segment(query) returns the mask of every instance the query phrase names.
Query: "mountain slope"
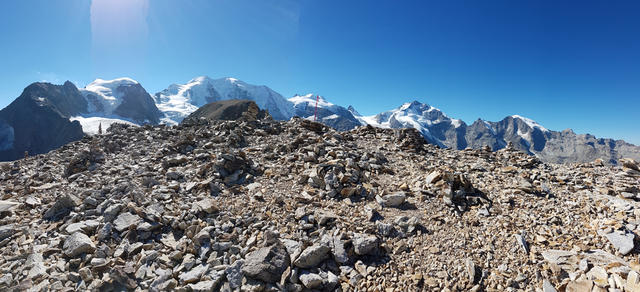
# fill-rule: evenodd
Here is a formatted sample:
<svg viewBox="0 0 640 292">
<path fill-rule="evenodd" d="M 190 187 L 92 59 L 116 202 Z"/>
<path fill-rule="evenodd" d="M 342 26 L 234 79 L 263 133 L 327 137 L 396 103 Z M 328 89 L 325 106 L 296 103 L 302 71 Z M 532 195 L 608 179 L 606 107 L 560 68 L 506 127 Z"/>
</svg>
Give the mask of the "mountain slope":
<svg viewBox="0 0 640 292">
<path fill-rule="evenodd" d="M 86 110 L 87 104 L 80 92 L 72 83 L 67 81 L 62 85 L 55 85 L 48 83 L 34 83 L 28 86 L 18 98 L 5 108 L 0 111 L 0 161 L 13 160 L 23 157 L 26 150 L 31 155 L 44 153 L 57 148 L 69 142 L 81 139 L 84 135 L 80 123 L 76 121 L 70 121 L 68 117 L 72 115 L 76 115 Z"/>
<path fill-rule="evenodd" d="M 312 94 L 308 94 L 303 96 L 297 95 L 287 100 L 293 104 L 294 112 L 295 115 L 306 119 L 313 120 L 317 113 L 317 121 L 321 122 L 338 130 L 349 130 L 361 125 L 363 124 L 348 110 L 343 107 L 333 104 L 329 102 L 321 96 L 318 97 Z M 316 103 L 317 105 L 317 112 L 316 109 Z"/>
<path fill-rule="evenodd" d="M 158 107 L 165 115 L 163 122 L 169 124 L 176 124 L 203 105 L 216 101 L 234 99 L 241 99 L 252 100 L 262 109 L 267 109 L 274 119 L 285 120 L 293 116 L 293 108 L 291 104 L 278 93 L 265 86 L 252 85 L 234 78 L 228 78 L 212 79 L 206 76 L 202 76 L 193 79 L 185 84 L 172 84 L 166 89 L 155 94 L 154 98 Z"/>
</svg>

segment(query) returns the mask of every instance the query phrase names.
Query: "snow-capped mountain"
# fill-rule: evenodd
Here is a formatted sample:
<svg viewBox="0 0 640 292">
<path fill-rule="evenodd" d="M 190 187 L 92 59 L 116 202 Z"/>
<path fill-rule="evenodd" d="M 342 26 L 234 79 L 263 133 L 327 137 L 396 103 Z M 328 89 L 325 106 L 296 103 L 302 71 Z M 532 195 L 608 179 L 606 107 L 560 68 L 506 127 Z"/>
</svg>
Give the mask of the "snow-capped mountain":
<svg viewBox="0 0 640 292">
<path fill-rule="evenodd" d="M 37 83 L 30 84 L 17 99 L 0 112 L 0 160 L 18 159 L 27 151 L 31 154 L 43 153 L 69 142 L 80 139 L 84 133 L 92 134 L 97 132 L 100 125 L 104 131 L 114 122 L 136 125 L 164 123 L 172 125 L 177 124 L 200 107 L 215 101 L 245 99 L 252 100 L 262 109 L 266 109 L 276 119 L 288 119 L 294 115 L 313 120 L 317 108 L 317 120 L 339 130 L 349 130 L 361 125 L 369 125 L 388 128 L 417 128 L 428 142 L 443 147 L 458 149 L 490 147 L 494 150 L 502 149 L 510 142 L 516 148 L 538 157 L 547 162 L 588 162 L 598 158 L 614 163 L 623 156 L 640 160 L 640 147 L 629 144 L 621 140 L 599 139 L 589 134 L 579 135 L 570 130 L 558 131 L 549 130 L 533 120 L 517 115 L 508 116 L 497 123 L 480 119 L 468 125 L 461 120 L 449 117 L 439 109 L 417 101 L 406 103 L 395 109 L 370 116 L 362 116 L 351 106 L 344 108 L 312 94 L 297 95 L 287 100 L 278 93 L 265 86 L 252 85 L 233 78 L 212 79 L 203 75 L 184 84 L 173 84 L 153 97 L 135 80 L 128 78 L 109 80 L 98 79 L 79 90 L 71 81 L 60 85 Z"/>
<path fill-rule="evenodd" d="M 293 104 L 293 106 L 295 115 L 306 119 L 313 120 L 315 118 L 320 122 L 339 130 L 347 130 L 352 129 L 363 124 L 349 110 L 329 102 L 324 97 L 311 94 L 305 95 L 297 95 L 287 100 Z"/>
<path fill-rule="evenodd" d="M 96 132 L 101 123 L 104 130 L 112 123 L 117 122 L 132 124 L 158 124 L 163 115 L 157 108 L 153 99 L 149 93 L 136 81 L 130 78 L 125 77 L 109 80 L 97 79 L 82 89 L 80 91 L 87 101 L 87 109 L 78 115 L 69 118 L 78 121 L 82 124 L 84 132 L 92 134 Z"/>
<path fill-rule="evenodd" d="M 589 162 L 599 158 L 612 163 L 623 157 L 629 157 L 640 160 L 640 147 L 629 144 L 621 140 L 605 139 L 598 139 L 591 135 L 578 135 L 569 130 L 559 132 L 549 130 L 533 120 L 517 115 L 509 116 L 498 122 L 493 122 L 480 119 L 469 125 L 460 120 L 449 117 L 438 109 L 422 103 L 415 101 L 410 103 L 406 103 L 398 108 L 372 116 L 354 116 L 364 124 L 386 128 L 405 128 L 409 127 L 418 129 L 428 142 L 443 147 L 458 149 L 472 148 L 477 149 L 488 145 L 494 150 L 505 148 L 509 142 L 517 149 L 539 157 L 542 161 L 559 163 L 572 162 Z M 350 112 L 357 113 L 354 108 Z"/>
<path fill-rule="evenodd" d="M 193 79 L 185 84 L 172 84 L 166 89 L 155 94 L 154 98 L 158 108 L 166 115 L 161 121 L 168 124 L 176 124 L 203 105 L 216 101 L 234 99 L 246 99 L 254 101 L 262 109 L 267 109 L 274 119 L 285 120 L 293 116 L 293 106 L 283 96 L 266 86 L 252 85 L 234 78 L 227 78 L 213 79 L 206 76 L 202 76 Z"/>
<path fill-rule="evenodd" d="M 438 109 L 427 104 L 416 101 L 404 104 L 395 109 L 372 116 L 362 116 L 356 117 L 362 122 L 369 125 L 385 128 L 415 128 L 421 132 L 428 142 L 444 147 L 458 147 L 457 143 L 459 139 L 459 135 L 464 132 L 466 125 L 463 121 L 451 118 Z"/>
</svg>

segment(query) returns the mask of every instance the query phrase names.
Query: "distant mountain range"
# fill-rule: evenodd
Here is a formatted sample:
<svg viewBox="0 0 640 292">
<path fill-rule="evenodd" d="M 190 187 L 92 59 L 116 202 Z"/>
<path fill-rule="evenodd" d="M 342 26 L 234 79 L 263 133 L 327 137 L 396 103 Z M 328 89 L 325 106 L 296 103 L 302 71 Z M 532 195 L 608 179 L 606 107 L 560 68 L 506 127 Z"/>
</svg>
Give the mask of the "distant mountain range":
<svg viewBox="0 0 640 292">
<path fill-rule="evenodd" d="M 508 116 L 496 123 L 479 119 L 469 125 L 461 120 L 449 117 L 439 109 L 417 101 L 406 103 L 397 108 L 371 116 L 362 116 L 351 106 L 345 108 L 330 102 L 324 97 L 312 94 L 294 96 L 288 99 L 266 86 L 252 85 L 233 78 L 213 79 L 202 75 L 183 84 L 174 84 L 152 96 L 137 81 L 127 78 L 108 80 L 98 79 L 81 89 L 69 82 L 59 85 L 44 83 L 34 83 L 28 86 L 18 98 L 0 112 L 0 161 L 22 158 L 26 150 L 31 155 L 44 153 L 81 138 L 86 134 L 97 134 L 99 126 L 106 130 L 110 124 L 117 122 L 135 125 L 150 124 L 177 125 L 189 115 L 205 105 L 215 101 L 244 99 L 253 101 L 262 109 L 266 109 L 274 119 L 285 120 L 295 116 L 318 121 L 340 130 L 346 130 L 365 125 L 388 128 L 417 128 L 428 142 L 442 147 L 458 149 L 490 147 L 494 150 L 502 149 L 510 142 L 515 148 L 535 156 L 546 162 L 562 163 L 569 162 L 589 162 L 599 158 L 614 165 L 618 159 L 627 157 L 640 160 L 640 147 L 618 140 L 597 138 L 588 134 L 576 134 L 569 129 L 560 132 L 548 130 L 533 120 L 517 115 Z"/>
</svg>

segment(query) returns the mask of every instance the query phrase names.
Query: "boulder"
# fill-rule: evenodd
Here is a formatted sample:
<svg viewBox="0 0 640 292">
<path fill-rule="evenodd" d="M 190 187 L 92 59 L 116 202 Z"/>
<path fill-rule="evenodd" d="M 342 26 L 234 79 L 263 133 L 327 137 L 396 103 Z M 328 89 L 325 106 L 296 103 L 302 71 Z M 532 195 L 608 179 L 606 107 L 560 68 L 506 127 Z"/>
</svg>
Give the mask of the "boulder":
<svg viewBox="0 0 640 292">
<path fill-rule="evenodd" d="M 619 231 L 614 231 L 614 232 L 606 234 L 606 237 L 617 250 L 623 255 L 625 255 L 632 251 L 634 247 L 634 238 L 636 236 L 632 233 L 626 233 Z"/>
<path fill-rule="evenodd" d="M 285 247 L 279 244 L 275 244 L 271 246 L 261 248 L 246 255 L 244 264 L 242 270 L 246 276 L 269 283 L 274 283 L 279 281 L 283 273 L 290 264 L 290 257 Z"/>
<path fill-rule="evenodd" d="M 376 199 L 379 204 L 384 207 L 397 207 L 404 203 L 406 199 L 406 194 L 403 192 L 397 192 L 392 194 L 391 194 L 380 197 L 381 196 L 377 196 Z"/>
<path fill-rule="evenodd" d="M 114 227 L 117 231 L 121 232 L 128 229 L 132 226 L 136 226 L 142 223 L 143 221 L 138 215 L 132 214 L 128 212 L 124 212 L 119 215 L 114 221 Z"/>
<path fill-rule="evenodd" d="M 179 277 L 180 281 L 183 283 L 194 283 L 200 281 L 200 278 L 206 273 L 209 268 L 209 265 L 199 265 L 186 272 L 181 273 Z"/>
<path fill-rule="evenodd" d="M 306 288 L 311 289 L 317 288 L 321 286 L 323 282 L 323 280 L 321 276 L 315 273 L 303 273 L 303 274 L 299 276 L 299 278 L 302 283 Z"/>
<path fill-rule="evenodd" d="M 63 251 L 65 255 L 72 258 L 84 253 L 93 253 L 96 248 L 94 244 L 90 238 L 86 235 L 80 232 L 76 232 L 66 238 L 63 245 Z"/>
<path fill-rule="evenodd" d="M 59 197 L 53 205 L 44 213 L 43 218 L 47 220 L 56 220 L 65 216 L 69 214 L 73 208 L 74 208 L 82 203 L 78 198 L 70 194 L 66 194 Z"/>
<path fill-rule="evenodd" d="M 316 266 L 327 258 L 330 248 L 324 245 L 317 244 L 306 248 L 298 257 L 294 262 L 294 265 L 301 268 L 311 268 Z"/>
<path fill-rule="evenodd" d="M 373 235 L 361 234 L 356 234 L 353 239 L 353 244 L 355 253 L 359 255 L 363 255 L 372 254 L 376 249 L 378 245 L 378 241 L 377 237 Z"/>
</svg>

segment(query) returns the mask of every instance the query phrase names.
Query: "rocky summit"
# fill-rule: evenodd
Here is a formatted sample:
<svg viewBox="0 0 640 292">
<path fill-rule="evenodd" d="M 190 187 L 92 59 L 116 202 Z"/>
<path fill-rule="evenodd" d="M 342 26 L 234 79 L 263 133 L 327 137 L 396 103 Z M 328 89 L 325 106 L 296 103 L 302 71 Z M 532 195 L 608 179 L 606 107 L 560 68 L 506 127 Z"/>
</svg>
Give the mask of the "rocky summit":
<svg viewBox="0 0 640 292">
<path fill-rule="evenodd" d="M 50 152 L 0 164 L 0 291 L 124 291 L 561 291 L 640 291 L 639 239 L 640 225 L 640 167 L 631 159 L 613 167 L 600 161 L 580 164 L 547 164 L 510 146 L 492 153 L 491 149 L 455 150 L 428 145 L 416 129 L 383 129 L 366 126 L 343 132 L 298 117 L 285 122 L 268 119 L 253 121 L 218 121 L 199 119 L 177 126 L 131 126 L 114 124 L 103 134 L 88 136 Z"/>
</svg>

